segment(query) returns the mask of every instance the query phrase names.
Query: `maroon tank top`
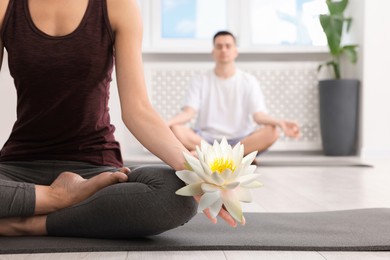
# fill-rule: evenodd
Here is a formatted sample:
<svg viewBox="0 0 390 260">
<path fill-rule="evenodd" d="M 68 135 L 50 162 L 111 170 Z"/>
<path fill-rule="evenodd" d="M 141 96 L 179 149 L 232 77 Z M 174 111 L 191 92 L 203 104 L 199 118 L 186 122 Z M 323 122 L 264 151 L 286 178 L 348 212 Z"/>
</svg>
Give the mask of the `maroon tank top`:
<svg viewBox="0 0 390 260">
<path fill-rule="evenodd" d="M 89 162 L 98 165 L 109 165 L 119 167 L 123 165 L 119 144 L 114 138 L 114 126 L 110 124 L 108 104 L 109 94 L 109 87 L 113 65 L 113 34 L 108 20 L 106 0 L 89 0 L 88 6 L 83 18 L 76 30 L 65 36 L 55 37 L 48 35 L 41 31 L 34 25 L 29 12 L 27 0 L 10 0 L 1 31 L 1 38 L 8 53 L 8 62 L 11 75 L 14 79 L 17 95 L 17 118 L 9 138 L 0 152 L 0 161 L 41 160 L 65 160 Z"/>
</svg>

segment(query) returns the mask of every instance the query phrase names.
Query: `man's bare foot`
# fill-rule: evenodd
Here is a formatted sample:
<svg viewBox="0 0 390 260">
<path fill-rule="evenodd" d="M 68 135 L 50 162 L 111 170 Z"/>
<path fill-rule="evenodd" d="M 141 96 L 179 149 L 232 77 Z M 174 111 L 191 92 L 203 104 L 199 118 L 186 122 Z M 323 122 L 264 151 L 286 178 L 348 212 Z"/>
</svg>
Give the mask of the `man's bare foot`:
<svg viewBox="0 0 390 260">
<path fill-rule="evenodd" d="M 104 172 L 89 179 L 85 179 L 73 172 L 62 172 L 53 183 L 49 186 L 36 185 L 36 200 L 35 215 L 45 215 L 54 211 L 74 205 L 88 198 L 101 189 L 119 182 L 126 182 L 128 178 L 127 174 L 131 171 L 127 168 L 123 168 L 118 172 Z"/>
</svg>

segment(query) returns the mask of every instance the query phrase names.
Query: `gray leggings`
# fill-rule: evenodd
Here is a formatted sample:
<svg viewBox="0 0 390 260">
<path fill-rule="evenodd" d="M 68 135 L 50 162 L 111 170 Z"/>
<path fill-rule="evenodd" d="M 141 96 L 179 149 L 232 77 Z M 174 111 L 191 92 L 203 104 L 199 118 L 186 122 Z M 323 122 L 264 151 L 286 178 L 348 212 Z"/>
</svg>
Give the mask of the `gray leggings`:
<svg viewBox="0 0 390 260">
<path fill-rule="evenodd" d="M 86 200 L 74 206 L 57 211 L 48 215 L 46 225 L 49 236 L 65 236 L 103 238 L 130 238 L 154 235 L 184 224 L 190 220 L 196 213 L 196 203 L 192 197 L 176 196 L 175 191 L 184 185 L 182 181 L 178 179 L 171 168 L 161 165 L 150 165 L 146 166 L 130 167 L 131 171 L 128 183 L 120 183 L 109 186 L 101 190 Z M 35 209 L 35 191 L 34 184 L 49 185 L 56 179 L 59 174 L 65 171 L 75 172 L 85 178 L 89 178 L 105 171 L 117 171 L 115 167 L 95 166 L 87 163 L 63 161 L 36 161 L 32 162 L 0 162 L 0 218 L 32 216 Z"/>
</svg>

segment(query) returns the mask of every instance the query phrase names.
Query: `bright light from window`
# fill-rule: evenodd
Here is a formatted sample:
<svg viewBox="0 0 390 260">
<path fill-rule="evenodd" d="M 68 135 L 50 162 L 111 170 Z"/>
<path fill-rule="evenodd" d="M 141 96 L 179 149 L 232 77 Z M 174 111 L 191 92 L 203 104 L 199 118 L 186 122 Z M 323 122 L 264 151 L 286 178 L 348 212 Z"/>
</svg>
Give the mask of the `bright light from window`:
<svg viewBox="0 0 390 260">
<path fill-rule="evenodd" d="M 327 8 L 324 0 L 251 0 L 250 6 L 251 14 L 252 43 L 256 45 L 295 45 L 318 46 L 322 46 L 326 45 L 326 39 L 319 22 L 319 14 L 327 12 Z"/>
<path fill-rule="evenodd" d="M 162 30 L 162 38 L 171 38 L 210 39 L 218 30 L 225 30 L 227 26 L 226 11 L 226 0 L 161 0 L 162 24 L 161 22 Z"/>
</svg>

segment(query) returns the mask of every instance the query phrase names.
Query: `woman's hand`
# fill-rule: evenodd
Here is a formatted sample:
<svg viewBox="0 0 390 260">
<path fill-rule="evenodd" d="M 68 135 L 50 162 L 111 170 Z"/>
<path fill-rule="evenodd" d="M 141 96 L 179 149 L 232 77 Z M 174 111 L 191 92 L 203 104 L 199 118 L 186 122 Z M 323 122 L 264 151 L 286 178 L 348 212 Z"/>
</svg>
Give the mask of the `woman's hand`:
<svg viewBox="0 0 390 260">
<path fill-rule="evenodd" d="M 218 215 L 220 217 L 232 227 L 236 227 L 237 226 L 237 222 L 236 221 L 229 213 L 224 207 L 222 207 Z M 217 218 L 215 218 L 210 214 L 209 209 L 205 209 L 203 212 L 207 217 L 208 218 L 215 224 L 217 223 Z M 194 196 L 194 198 L 199 204 L 200 197 L 201 196 Z M 242 225 L 245 225 L 245 218 L 243 218 L 243 222 Z"/>
</svg>

